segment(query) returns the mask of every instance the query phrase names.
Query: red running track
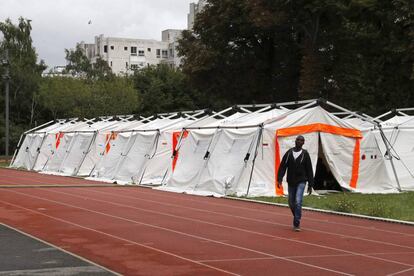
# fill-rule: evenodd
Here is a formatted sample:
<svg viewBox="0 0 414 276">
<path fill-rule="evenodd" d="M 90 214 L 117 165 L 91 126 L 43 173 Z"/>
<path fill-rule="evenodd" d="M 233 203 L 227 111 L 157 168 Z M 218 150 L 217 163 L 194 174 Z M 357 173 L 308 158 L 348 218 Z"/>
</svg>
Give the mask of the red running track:
<svg viewBox="0 0 414 276">
<path fill-rule="evenodd" d="M 76 185 L 85 186 L 114 186 L 113 184 L 86 180 L 81 178 L 73 177 L 65 177 L 52 175 L 42 174 L 36 172 L 32 172 L 12 169 L 6 169 L 0 168 L 0 187 L 21 186 L 19 187 L 28 186 L 78 186 Z"/>
<path fill-rule="evenodd" d="M 404 225 L 304 211 L 303 218 L 303 233 L 291 232 L 291 216 L 287 208 L 232 200 L 192 196 L 141 188 L 113 187 L 84 187 L 50 188 L 39 187 L 35 188 L 0 188 L 0 221 L 83 257 L 121 274 L 134 275 L 405 275 L 414 275 L 414 227 Z"/>
</svg>

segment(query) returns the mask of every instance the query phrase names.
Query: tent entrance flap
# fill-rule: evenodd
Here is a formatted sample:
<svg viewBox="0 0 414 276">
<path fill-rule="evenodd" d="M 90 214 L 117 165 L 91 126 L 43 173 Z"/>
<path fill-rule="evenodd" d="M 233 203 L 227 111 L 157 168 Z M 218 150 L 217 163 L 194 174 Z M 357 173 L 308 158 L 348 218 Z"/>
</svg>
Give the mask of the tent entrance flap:
<svg viewBox="0 0 414 276">
<path fill-rule="evenodd" d="M 319 135 L 321 142 L 323 151 L 330 169 L 333 174 L 340 185 L 345 188 L 351 188 L 355 189 L 357 185 L 359 173 L 360 143 L 362 136 L 361 132 L 358 130 L 323 124 L 312 124 L 279 129 L 276 131 L 275 140 L 275 187 L 276 195 L 280 196 L 284 194 L 284 189 L 277 186 L 277 176 L 283 154 L 290 148 L 294 146 L 294 140 L 298 134 L 305 136 L 305 143 L 304 148 L 308 150 L 311 157 L 314 173 L 316 168 L 318 153 Z M 308 137 L 311 134 L 315 135 Z M 288 138 L 290 137 L 290 144 Z"/>
<path fill-rule="evenodd" d="M 320 135 L 319 134 L 318 152 L 318 156 L 317 161 L 314 178 L 314 184 L 313 189 L 319 192 L 320 191 L 343 191 L 343 188 L 339 184 L 332 172 L 329 165 L 328 161 L 325 155 L 326 155 L 322 146 Z"/>
</svg>

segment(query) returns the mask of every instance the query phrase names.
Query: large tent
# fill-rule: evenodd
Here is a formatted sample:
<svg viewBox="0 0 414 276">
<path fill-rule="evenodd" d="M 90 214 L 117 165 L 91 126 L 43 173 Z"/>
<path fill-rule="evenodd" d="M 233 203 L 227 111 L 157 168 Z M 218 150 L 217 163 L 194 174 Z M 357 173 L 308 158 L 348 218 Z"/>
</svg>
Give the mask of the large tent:
<svg viewBox="0 0 414 276">
<path fill-rule="evenodd" d="M 146 118 L 131 116 L 104 117 L 88 120 L 69 119 L 51 122 L 24 133 L 21 145 L 15 154 L 11 167 L 35 170 L 51 174 L 86 176 L 94 180 L 133 184 L 160 185 L 160 189 L 204 195 L 222 196 L 227 195 L 270 196 L 281 196 L 287 193 L 285 181 L 283 188 L 277 188 L 275 179 L 283 154 L 292 146 L 297 135 L 303 135 L 306 140 L 304 148 L 308 150 L 311 156 L 314 172 L 318 173 L 317 164 L 324 164 L 342 189 L 364 193 L 388 193 L 414 189 L 414 148 L 411 143 L 414 139 L 414 117 L 399 110 L 374 118 L 365 114 L 353 112 L 325 100 L 310 100 L 306 101 L 257 105 L 237 105 L 216 113 L 206 110 L 166 113 Z M 385 116 L 392 114 L 398 115 L 384 121 Z"/>
<path fill-rule="evenodd" d="M 175 132 L 194 121 L 207 119 L 204 110 L 203 111 L 193 112 L 167 114 L 148 123 L 134 127 L 130 127 L 112 132 L 112 137 L 108 144 L 110 149 L 106 151 L 102 157 L 96 165 L 88 179 L 122 183 L 151 184 L 159 184 L 167 175 L 172 164 L 173 138 Z"/>
<path fill-rule="evenodd" d="M 392 161 L 384 157 L 383 150 L 380 145 L 387 149 L 386 143 L 373 132 L 376 123 L 365 116 L 361 116 L 331 103 L 318 101 L 304 101 L 301 107 L 291 110 L 281 110 L 272 114 L 267 112 L 214 128 L 184 129 L 186 136 L 179 148 L 180 156 L 173 174 L 161 189 L 172 191 L 196 194 L 221 196 L 231 194 L 257 196 L 270 196 L 283 195 L 287 190 L 285 184 L 282 190 L 277 188 L 275 179 L 282 155 L 292 146 L 297 135 L 303 135 L 306 140 L 305 147 L 309 152 L 313 161 L 314 173 L 318 159 L 324 160 L 340 186 L 345 189 L 357 192 L 370 193 L 398 192 L 399 187 L 394 178 L 394 174 L 386 169 Z M 370 123 L 357 125 L 340 118 L 322 108 L 321 103 L 330 104 L 331 107 L 346 111 L 362 121 L 370 121 Z"/>
<path fill-rule="evenodd" d="M 43 169 L 60 144 L 60 139 L 61 137 L 59 133 L 64 130 L 70 129 L 81 124 L 77 119 L 71 119 L 67 120 L 59 120 L 53 124 L 47 123 L 49 125 L 42 128 L 38 128 L 30 130 L 22 135 L 21 140 L 23 139 L 23 143 L 19 146 L 11 163 L 11 167 L 16 168 L 25 168 L 29 170 L 39 170 Z"/>
<path fill-rule="evenodd" d="M 402 109 L 398 109 L 385 113 L 381 118 L 388 115 L 393 115 L 392 117 L 384 121 L 380 124 L 380 129 L 375 129 L 374 131 L 377 140 L 381 139 L 385 141 L 385 143 L 380 143 L 379 146 L 385 158 L 392 161 L 386 163 L 387 171 L 391 174 L 395 173 L 395 181 L 398 185 L 400 190 L 414 190 L 414 136 L 414 116 L 408 115 L 408 111 L 414 111 L 414 108 L 406 108 Z"/>
</svg>

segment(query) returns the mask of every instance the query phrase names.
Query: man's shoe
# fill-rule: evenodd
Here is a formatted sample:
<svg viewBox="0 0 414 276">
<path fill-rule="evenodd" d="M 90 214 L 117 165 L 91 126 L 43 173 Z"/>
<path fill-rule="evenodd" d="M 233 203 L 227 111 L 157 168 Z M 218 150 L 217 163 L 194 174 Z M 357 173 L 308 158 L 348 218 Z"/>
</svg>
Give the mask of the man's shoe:
<svg viewBox="0 0 414 276">
<path fill-rule="evenodd" d="M 302 231 L 301 230 L 301 228 L 299 227 L 293 227 L 293 231 L 298 232 Z"/>
</svg>

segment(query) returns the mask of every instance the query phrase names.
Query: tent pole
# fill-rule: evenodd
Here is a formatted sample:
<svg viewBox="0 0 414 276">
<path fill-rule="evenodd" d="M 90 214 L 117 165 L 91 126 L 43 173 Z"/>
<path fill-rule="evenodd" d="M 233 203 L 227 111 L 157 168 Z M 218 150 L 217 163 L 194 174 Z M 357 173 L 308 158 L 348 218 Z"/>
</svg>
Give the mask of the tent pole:
<svg viewBox="0 0 414 276">
<path fill-rule="evenodd" d="M 294 101 L 279 103 L 274 104 L 270 103 L 266 104 L 241 104 L 236 106 L 241 107 L 245 107 L 249 108 L 254 107 L 258 107 L 273 106 L 277 107 L 293 105 L 298 105 L 311 103 L 316 101 L 316 99 L 309 99 L 311 100 Z"/>
<path fill-rule="evenodd" d="M 386 147 L 386 152 L 387 152 L 389 156 L 389 160 L 390 160 L 394 175 L 395 178 L 397 183 L 397 188 L 400 193 L 402 190 L 399 181 L 398 177 L 393 160 L 393 159 L 392 155 L 391 150 L 388 144 L 388 140 L 387 140 L 385 135 L 381 127 L 382 126 L 379 126 L 379 130 L 381 134 L 381 136 Z"/>
<path fill-rule="evenodd" d="M 16 156 L 17 152 L 19 149 L 20 148 L 22 139 L 25 134 L 21 134 L 19 140 L 19 141 L 15 150 L 13 156 L 9 165 L 9 167 L 12 165 Z"/>
<path fill-rule="evenodd" d="M 263 125 L 269 124 L 276 121 L 286 117 L 298 111 L 305 109 L 314 105 L 318 103 L 316 102 L 318 101 L 314 100 L 300 107 L 289 111 L 274 118 L 269 119 L 264 122 L 263 121 Z"/>
<path fill-rule="evenodd" d="M 134 135 L 135 129 L 131 132 L 131 134 L 121 152 L 121 156 L 116 166 L 113 174 L 111 178 L 112 179 L 114 179 L 116 176 L 120 167 L 120 165 L 124 162 L 125 158 L 128 154 L 132 147 L 134 145 L 138 135 Z M 134 136 L 134 140 L 130 146 L 129 145 L 132 137 Z M 124 150 L 126 149 L 126 151 L 124 154 Z M 130 147 L 128 148 L 127 148 L 128 146 Z"/>
<path fill-rule="evenodd" d="M 227 112 L 233 109 L 231 108 L 233 107 L 228 107 L 230 108 L 227 108 L 219 112 L 215 113 L 210 116 L 205 117 L 198 120 L 189 124 L 186 128 L 191 126 L 192 125 L 196 123 L 199 123 L 209 118 L 213 118 L 217 116 L 223 116 L 225 119 L 226 117 L 222 115 L 222 114 Z"/>
<path fill-rule="evenodd" d="M 99 160 L 96 162 L 95 163 L 90 171 L 88 175 L 88 177 L 90 177 L 98 164 L 102 161 L 102 159 L 105 154 L 106 148 L 108 144 L 109 144 L 111 140 L 111 136 L 115 134 L 117 132 L 111 131 L 110 134 L 109 138 L 107 140 L 104 145 L 103 150 L 103 151 L 99 153 L 100 155 Z"/>
<path fill-rule="evenodd" d="M 86 158 L 87 155 L 90 151 L 90 149 L 93 143 L 96 139 L 96 138 L 98 131 L 95 131 L 94 134 L 93 138 L 92 138 L 86 151 L 87 152 L 83 152 L 83 156 L 81 160 L 76 169 L 72 175 L 77 175 L 83 163 Z"/>
<path fill-rule="evenodd" d="M 146 170 L 148 166 L 148 164 L 153 157 L 154 157 L 157 152 L 160 135 L 160 131 L 158 131 L 154 139 L 151 149 L 151 150 L 155 151 L 151 154 L 151 156 L 149 154 L 145 154 L 148 155 L 147 161 L 143 165 L 144 168 L 143 168 L 140 179 L 138 185 L 142 185 L 142 181 L 144 176 L 145 176 Z"/>
<path fill-rule="evenodd" d="M 349 110 L 333 103 L 328 101 L 323 102 L 330 106 L 343 111 L 347 112 L 348 114 L 352 114 L 352 115 L 365 121 L 368 121 L 374 124 L 374 125 L 378 125 L 379 123 L 375 121 L 378 119 L 374 118 L 368 118 L 358 114 L 358 113 Z"/>
<path fill-rule="evenodd" d="M 36 163 L 40 154 L 40 150 L 43 145 L 45 140 L 47 136 L 47 133 L 43 133 L 42 141 L 41 142 L 39 146 L 36 151 L 37 152 L 36 157 L 35 157 L 32 165 L 30 169 L 31 170 L 33 170 Z"/>
<path fill-rule="evenodd" d="M 395 110 L 397 111 L 414 111 L 414 108 L 399 108 L 397 109 Z"/>
<path fill-rule="evenodd" d="M 78 136 L 78 132 L 74 132 L 74 134 L 72 138 L 68 148 L 65 150 L 65 154 L 63 160 L 62 158 L 62 162 L 61 162 L 57 171 L 57 172 L 61 172 L 62 167 L 66 161 L 67 158 L 73 146 L 75 141 Z"/>
<path fill-rule="evenodd" d="M 256 161 L 259 145 L 260 144 L 263 131 L 263 127 L 261 124 L 260 128 L 257 141 L 256 146 L 254 157 L 252 161 L 252 168 L 250 173 L 248 186 L 246 194 L 246 198 L 248 196 L 251 184 L 253 174 L 255 165 L 255 159 Z"/>
<path fill-rule="evenodd" d="M 53 121 L 54 123 L 53 119 L 52 121 L 47 122 L 39 126 L 33 128 L 24 132 L 23 134 L 26 134 L 30 132 L 33 132 L 38 129 L 48 125 L 52 123 Z"/>
<path fill-rule="evenodd" d="M 223 132 L 219 130 L 221 129 L 216 129 L 210 141 L 205 154 L 204 157 L 204 161 L 203 166 L 198 173 L 197 177 L 197 181 L 195 183 L 193 188 L 193 192 L 194 192 L 199 184 L 200 178 L 201 180 L 202 173 L 207 166 L 207 164 L 211 156 L 211 153 L 213 153 L 209 150 L 214 150 L 216 143 L 213 144 L 213 142 L 216 142 L 220 137 L 222 133 Z"/>
</svg>

